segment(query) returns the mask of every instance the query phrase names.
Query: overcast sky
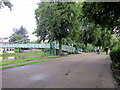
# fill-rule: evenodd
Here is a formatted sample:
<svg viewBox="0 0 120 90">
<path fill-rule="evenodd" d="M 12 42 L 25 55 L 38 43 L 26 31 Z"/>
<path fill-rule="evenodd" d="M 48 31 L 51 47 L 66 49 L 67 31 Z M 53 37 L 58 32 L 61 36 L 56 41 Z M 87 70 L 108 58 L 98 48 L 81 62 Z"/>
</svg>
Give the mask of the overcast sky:
<svg viewBox="0 0 120 90">
<path fill-rule="evenodd" d="M 36 27 L 36 23 L 34 11 L 37 7 L 37 3 L 41 1 L 39 0 L 11 0 L 9 1 L 13 4 L 12 11 L 10 11 L 10 9 L 6 7 L 2 8 L 0 11 L 0 37 L 9 37 L 13 32 L 13 28 L 20 28 L 21 24 L 22 25 L 28 30 L 29 34 L 29 38 L 32 40 L 36 40 L 37 38 L 33 35 L 30 33 L 34 32 L 34 31 Z"/>
</svg>

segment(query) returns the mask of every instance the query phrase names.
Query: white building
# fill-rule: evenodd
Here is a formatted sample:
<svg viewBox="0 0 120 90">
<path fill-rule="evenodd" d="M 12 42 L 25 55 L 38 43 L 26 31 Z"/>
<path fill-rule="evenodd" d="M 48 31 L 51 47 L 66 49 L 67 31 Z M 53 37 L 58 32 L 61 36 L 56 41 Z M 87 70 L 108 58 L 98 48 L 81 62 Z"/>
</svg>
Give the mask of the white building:
<svg viewBox="0 0 120 90">
<path fill-rule="evenodd" d="M 8 53 L 14 53 L 14 49 L 13 48 L 9 48 L 5 49 L 0 48 L 0 54 L 4 53 L 2 52 L 4 51 Z M 9 38 L 5 37 L 7 38 L 1 38 L 0 36 L 0 44 L 9 44 Z"/>
<path fill-rule="evenodd" d="M 1 38 L 0 36 L 0 44 L 8 44 L 9 42 L 9 38 L 5 37 L 6 38 Z"/>
</svg>

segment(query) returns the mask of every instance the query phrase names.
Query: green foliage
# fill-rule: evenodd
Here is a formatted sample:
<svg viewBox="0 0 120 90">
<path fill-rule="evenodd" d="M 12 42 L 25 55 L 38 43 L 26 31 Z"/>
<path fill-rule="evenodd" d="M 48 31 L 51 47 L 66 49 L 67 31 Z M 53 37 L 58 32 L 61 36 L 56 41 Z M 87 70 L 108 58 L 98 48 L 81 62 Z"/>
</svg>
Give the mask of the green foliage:
<svg viewBox="0 0 120 90">
<path fill-rule="evenodd" d="M 99 38 L 97 43 L 94 45 L 99 46 L 106 47 L 107 46 L 111 46 L 111 38 L 112 38 L 111 34 L 111 30 L 109 30 L 106 28 L 102 30 L 101 29 L 101 34 L 100 38 Z"/>
<path fill-rule="evenodd" d="M 45 40 L 54 41 L 56 40 L 59 41 L 59 49 L 61 53 L 61 47 L 62 49 L 61 43 L 62 45 L 62 39 L 67 38 L 71 32 L 73 32 L 75 30 L 79 23 L 79 19 L 78 18 L 79 14 L 78 13 L 80 12 L 78 8 L 80 6 L 73 2 L 41 2 L 43 3 L 39 3 L 39 5 L 37 9 L 35 11 L 37 26 L 37 28 L 35 32 L 33 33 L 36 34 L 39 38 L 40 43 L 43 39 L 44 42 Z"/>
<path fill-rule="evenodd" d="M 23 50 L 20 49 L 15 49 L 15 53 L 19 53 Z"/>
<path fill-rule="evenodd" d="M 90 44 L 87 45 L 87 50 L 90 52 L 94 51 L 94 46 Z"/>
<path fill-rule="evenodd" d="M 78 39 L 79 41 L 80 42 L 85 44 L 87 48 L 87 44 L 91 44 L 97 46 L 97 47 L 100 46 L 104 47 L 109 46 L 111 46 L 111 42 L 112 44 L 111 40 L 112 36 L 111 35 L 112 33 L 110 32 L 112 31 L 107 28 L 102 29 L 99 25 L 95 25 L 94 23 L 90 23 L 86 22 L 83 21 L 83 25 L 87 25 L 81 28 L 83 29 L 81 31 L 83 32 L 78 35 L 80 35 Z"/>
<path fill-rule="evenodd" d="M 119 80 L 120 80 L 120 77 L 119 76 L 115 77 Z"/>
<path fill-rule="evenodd" d="M 85 27 L 84 26 L 82 31 L 82 35 L 80 35 L 80 38 L 82 38 L 80 39 L 87 46 L 88 42 L 89 44 L 93 44 L 94 45 L 98 42 L 99 39 L 101 38 L 101 28 L 99 26 L 95 26 L 95 24 L 92 23 L 88 23 Z M 83 25 L 86 24 L 85 23 Z M 87 22 L 86 22 L 87 23 Z"/>
<path fill-rule="evenodd" d="M 119 38 L 114 35 L 111 35 L 110 46 L 110 47 L 114 47 L 115 45 L 119 44 Z"/>
<path fill-rule="evenodd" d="M 82 25 L 81 28 L 82 33 L 80 33 L 79 40 L 81 42 L 85 44 L 87 48 L 87 44 L 91 44 L 97 46 L 97 47 L 100 46 L 104 47 L 112 45 L 110 44 L 111 42 L 111 36 L 112 32 L 111 34 L 111 29 L 106 28 L 102 28 L 99 24 L 95 24 L 94 22 L 90 22 L 85 18 L 87 17 L 83 18 L 82 19 L 82 23 L 83 27 Z"/>
<path fill-rule="evenodd" d="M 75 47 L 82 47 L 83 49 L 87 49 L 87 45 L 91 44 L 94 46 L 100 47 L 102 46 L 103 48 L 107 46 L 111 47 L 117 44 L 118 42 L 118 40 L 113 38 L 112 34 L 113 35 L 114 34 L 113 29 L 119 25 L 119 22 L 118 22 L 120 15 L 118 12 L 119 12 L 120 3 L 116 3 L 94 2 L 85 2 L 81 3 L 69 2 L 45 2 L 44 3 L 40 3 L 37 5 L 39 5 L 37 9 L 35 11 L 37 25 L 37 29 L 35 30 L 34 34 L 39 37 L 39 40 L 37 41 L 46 41 L 44 40 L 53 41 L 59 41 L 59 45 L 63 44 L 66 45 L 72 45 Z M 59 48 L 62 48 L 60 45 Z"/>
<path fill-rule="evenodd" d="M 86 19 L 86 20 L 93 23 L 93 21 L 96 25 L 98 24 L 103 28 L 112 28 L 112 30 L 115 26 L 119 25 L 118 19 L 119 21 L 120 17 L 120 13 L 119 15 L 120 9 L 120 2 L 84 2 L 83 5 L 82 10 L 84 19 L 85 17 Z"/>
<path fill-rule="evenodd" d="M 39 37 L 40 35 L 40 41 L 43 40 L 43 42 L 46 38 L 47 39 L 51 41 L 58 40 L 62 40 L 62 38 L 66 38 L 73 29 L 74 31 L 74 27 L 75 27 L 78 20 L 77 21 L 77 16 L 79 16 L 75 13 L 78 13 L 76 7 L 75 9 L 76 5 L 76 4 L 72 2 L 66 2 L 62 3 L 63 2 L 59 3 L 40 3 L 38 8 L 35 10 L 37 25 L 37 29 L 34 33 Z"/>
<path fill-rule="evenodd" d="M 111 59 L 116 66 L 117 67 L 120 69 L 120 45 L 117 45 L 117 47 L 116 45 L 110 53 L 110 55 Z"/>
<path fill-rule="evenodd" d="M 22 25 L 19 29 L 13 29 L 14 33 L 10 36 L 10 38 L 9 42 L 13 44 L 14 43 L 28 43 L 30 40 L 28 38 L 27 32 L 26 27 L 25 29 Z"/>
<path fill-rule="evenodd" d="M 120 28 L 119 22 L 120 24 L 120 13 L 119 15 L 120 9 L 119 10 L 120 6 L 120 2 L 113 2 L 115 3 L 107 2 L 83 2 L 82 5 L 83 5 L 82 8 L 82 12 L 83 22 L 90 23 L 94 23 L 96 27 L 98 25 L 101 29 L 101 33 L 100 38 L 98 38 L 96 43 L 95 44 L 96 46 L 100 46 L 104 47 L 109 46 L 115 46 L 113 45 L 118 43 L 116 41 L 114 44 L 114 41 L 111 35 L 114 34 L 117 36 L 119 36 L 120 29 L 119 26 Z"/>
</svg>

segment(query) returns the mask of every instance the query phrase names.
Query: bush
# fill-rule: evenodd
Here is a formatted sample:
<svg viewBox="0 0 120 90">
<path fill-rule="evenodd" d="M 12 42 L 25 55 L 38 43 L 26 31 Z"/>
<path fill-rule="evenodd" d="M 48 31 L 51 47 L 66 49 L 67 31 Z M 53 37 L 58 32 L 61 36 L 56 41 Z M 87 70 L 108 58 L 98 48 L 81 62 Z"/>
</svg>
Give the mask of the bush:
<svg viewBox="0 0 120 90">
<path fill-rule="evenodd" d="M 19 53 L 23 50 L 20 49 L 15 49 L 15 53 Z"/>
<path fill-rule="evenodd" d="M 117 64 L 117 67 L 120 67 L 120 45 L 118 45 L 114 47 L 110 53 L 110 57 L 112 61 L 116 66 Z"/>
</svg>

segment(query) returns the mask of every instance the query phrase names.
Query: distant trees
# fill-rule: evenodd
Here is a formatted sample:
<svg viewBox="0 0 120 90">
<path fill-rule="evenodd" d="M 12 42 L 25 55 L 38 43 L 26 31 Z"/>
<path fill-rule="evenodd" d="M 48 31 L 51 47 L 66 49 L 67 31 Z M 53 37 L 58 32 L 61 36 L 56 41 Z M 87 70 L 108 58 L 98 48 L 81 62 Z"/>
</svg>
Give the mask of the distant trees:
<svg viewBox="0 0 120 90">
<path fill-rule="evenodd" d="M 28 38 L 27 32 L 26 27 L 25 29 L 22 25 L 19 29 L 14 29 L 16 28 L 13 29 L 14 33 L 10 36 L 10 38 L 9 42 L 12 43 L 28 43 L 30 40 Z"/>
</svg>

